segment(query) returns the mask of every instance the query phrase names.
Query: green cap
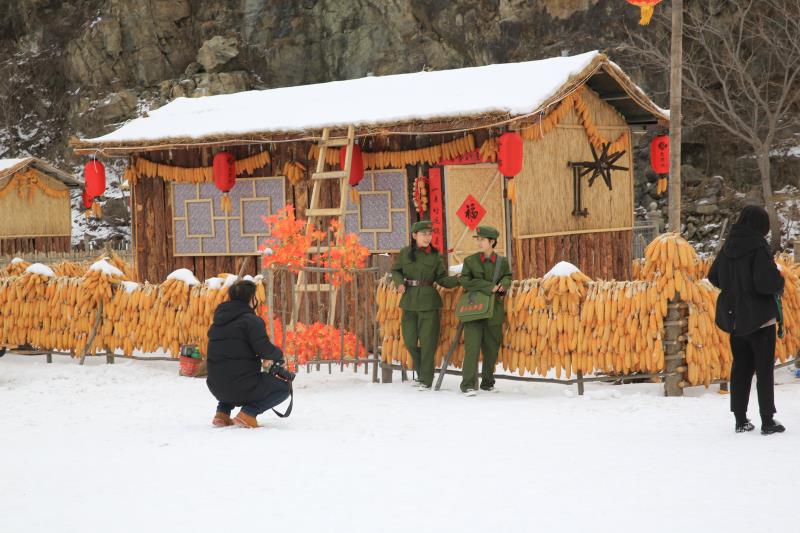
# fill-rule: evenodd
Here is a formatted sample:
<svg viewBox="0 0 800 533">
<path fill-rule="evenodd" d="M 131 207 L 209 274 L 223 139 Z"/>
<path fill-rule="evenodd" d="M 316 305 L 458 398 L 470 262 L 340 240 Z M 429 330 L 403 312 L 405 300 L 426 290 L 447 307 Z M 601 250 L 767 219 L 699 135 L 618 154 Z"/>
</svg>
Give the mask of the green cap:
<svg viewBox="0 0 800 533">
<path fill-rule="evenodd" d="M 478 226 L 475 237 L 481 237 L 489 239 L 496 240 L 499 238 L 499 232 L 496 228 L 489 226 Z"/>
<path fill-rule="evenodd" d="M 431 221 L 425 220 L 413 223 L 411 231 L 414 233 L 427 230 L 429 231 L 432 230 L 432 225 Z"/>
</svg>

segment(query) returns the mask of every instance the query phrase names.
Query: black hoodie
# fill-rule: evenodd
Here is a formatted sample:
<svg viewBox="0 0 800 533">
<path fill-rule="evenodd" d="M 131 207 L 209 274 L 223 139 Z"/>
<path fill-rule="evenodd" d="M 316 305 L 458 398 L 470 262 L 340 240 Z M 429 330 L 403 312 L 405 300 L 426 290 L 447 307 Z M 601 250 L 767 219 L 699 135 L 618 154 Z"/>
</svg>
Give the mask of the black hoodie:
<svg viewBox="0 0 800 533">
<path fill-rule="evenodd" d="M 784 280 L 773 259 L 767 242 L 764 237 L 750 227 L 737 223 L 733 227 L 720 253 L 712 264 L 708 277 L 709 281 L 721 290 L 717 303 L 716 314 L 716 325 L 724 331 L 739 336 L 747 335 L 761 328 L 764 324 L 777 317 L 778 313 L 775 295 L 782 293 L 784 285 Z"/>
<path fill-rule="evenodd" d="M 213 323 L 209 330 L 207 386 L 217 400 L 234 405 L 243 405 L 265 398 L 274 388 L 276 380 L 269 379 L 267 374 L 261 372 L 262 359 L 283 360 L 282 351 L 272 344 L 268 338 L 264 321 L 254 313 L 253 309 L 246 303 L 234 300 L 221 303 L 216 309 Z"/>
</svg>

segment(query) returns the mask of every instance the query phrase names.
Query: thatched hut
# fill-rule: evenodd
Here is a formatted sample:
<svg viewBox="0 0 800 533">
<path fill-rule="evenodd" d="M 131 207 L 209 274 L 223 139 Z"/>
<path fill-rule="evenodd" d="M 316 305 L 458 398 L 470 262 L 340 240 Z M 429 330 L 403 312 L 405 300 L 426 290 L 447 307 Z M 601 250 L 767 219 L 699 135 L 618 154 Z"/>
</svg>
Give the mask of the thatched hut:
<svg viewBox="0 0 800 533">
<path fill-rule="evenodd" d="M 71 175 L 35 157 L 26 157 L 15 159 L 0 159 L 0 255 L 9 255 L 40 252 L 69 252 L 71 248 L 72 217 L 70 203 L 70 189 L 80 188 L 82 184 Z"/>
<path fill-rule="evenodd" d="M 491 224 L 501 229 L 500 249 L 513 256 L 517 277 L 541 275 L 559 260 L 570 260 L 590 276 L 623 279 L 630 275 L 633 216 L 633 181 L 632 136 L 647 129 L 667 127 L 669 118 L 605 55 L 592 52 L 570 57 L 442 71 L 386 76 L 174 101 L 99 138 L 73 140 L 76 153 L 129 158 L 135 256 L 140 278 L 157 281 L 176 268 L 189 268 L 201 278 L 236 269 L 243 256 L 254 255 L 266 235 L 260 216 L 291 202 L 302 216 L 309 203 L 310 177 L 323 127 L 340 138 L 351 124 L 363 154 L 365 178 L 358 186 L 360 201 L 348 205 L 344 222 L 375 254 L 395 252 L 408 241 L 408 226 L 419 218 L 431 218 L 452 264 L 471 251 L 468 225 Z M 510 181 L 498 173 L 496 161 L 496 138 L 505 131 L 517 131 L 524 139 L 524 165 L 515 179 L 516 201 L 507 200 Z M 231 193 L 233 211 L 227 214 L 221 211 L 221 193 L 214 187 L 211 166 L 214 154 L 222 149 L 234 153 L 239 180 Z M 603 150 L 616 156 L 616 166 L 626 168 L 598 174 L 573 171 L 590 168 Z M 328 183 L 321 207 L 338 205 L 338 183 Z M 414 208 L 415 185 L 425 185 L 427 209 Z M 339 169 L 339 154 L 329 149 L 326 161 L 329 169 Z M 288 180 L 287 163 L 299 163 Z"/>
</svg>

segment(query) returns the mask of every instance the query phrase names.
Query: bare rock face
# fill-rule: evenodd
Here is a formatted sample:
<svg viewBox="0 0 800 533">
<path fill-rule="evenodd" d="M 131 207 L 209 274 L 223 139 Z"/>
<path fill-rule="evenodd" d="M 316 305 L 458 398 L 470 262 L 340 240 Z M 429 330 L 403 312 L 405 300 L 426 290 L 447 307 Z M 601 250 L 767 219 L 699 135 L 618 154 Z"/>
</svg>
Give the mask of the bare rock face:
<svg viewBox="0 0 800 533">
<path fill-rule="evenodd" d="M 239 55 L 238 41 L 234 38 L 227 38 L 217 35 L 204 42 L 197 54 L 197 62 L 209 73 L 217 72 L 228 62 Z"/>
</svg>

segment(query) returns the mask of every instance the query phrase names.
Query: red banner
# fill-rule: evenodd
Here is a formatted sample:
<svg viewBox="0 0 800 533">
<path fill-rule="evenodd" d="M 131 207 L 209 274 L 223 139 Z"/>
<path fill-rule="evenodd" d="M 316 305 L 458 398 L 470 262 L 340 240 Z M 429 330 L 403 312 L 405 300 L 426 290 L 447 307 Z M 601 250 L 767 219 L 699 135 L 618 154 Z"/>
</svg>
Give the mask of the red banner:
<svg viewBox="0 0 800 533">
<path fill-rule="evenodd" d="M 432 243 L 444 256 L 444 224 L 443 201 L 442 190 L 441 169 L 437 168 L 430 168 L 428 172 L 429 188 L 429 213 L 433 228 L 433 236 Z"/>
</svg>

